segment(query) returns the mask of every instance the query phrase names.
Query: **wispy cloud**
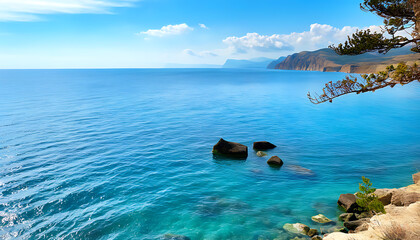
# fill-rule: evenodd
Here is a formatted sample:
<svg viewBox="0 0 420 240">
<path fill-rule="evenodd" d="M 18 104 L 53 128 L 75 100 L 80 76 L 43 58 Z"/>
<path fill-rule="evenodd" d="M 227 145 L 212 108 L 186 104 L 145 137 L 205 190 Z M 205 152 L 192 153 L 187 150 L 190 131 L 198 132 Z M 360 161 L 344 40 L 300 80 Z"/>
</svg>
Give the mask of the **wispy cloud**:
<svg viewBox="0 0 420 240">
<path fill-rule="evenodd" d="M 312 50 L 326 47 L 331 44 L 345 41 L 349 35 L 357 31 L 360 28 L 347 26 L 340 29 L 329 25 L 315 23 L 310 26 L 310 30 L 298 33 L 295 32 L 288 34 L 261 35 L 257 33 L 248 33 L 244 36 L 240 37 L 233 36 L 225 39 L 223 41 L 234 52 L 239 53 L 244 53 L 250 50 L 260 51 L 303 50 Z M 375 26 L 368 27 L 375 31 L 379 31 L 379 27 Z"/>
<path fill-rule="evenodd" d="M 199 23 L 200 28 L 207 29 L 209 28 L 204 24 L 200 23 Z"/>
<path fill-rule="evenodd" d="M 188 26 L 186 23 L 181 23 L 183 24 L 171 25 L 163 26 L 162 28 L 158 29 L 150 29 L 146 31 L 142 32 L 139 33 L 141 34 L 157 37 L 163 37 L 173 35 L 177 35 L 185 33 L 193 30 L 193 28 Z"/>
<path fill-rule="evenodd" d="M 197 52 L 193 50 L 189 49 L 185 49 L 183 52 L 183 54 L 184 54 L 197 57 L 215 57 L 219 55 L 215 53 L 210 51 L 203 51 Z"/>
<path fill-rule="evenodd" d="M 126 7 L 133 6 L 131 5 L 138 0 L 0 0 L 0 21 L 34 21 L 40 19 L 40 15 L 47 14 L 68 14 L 91 13 L 110 13 L 111 9 L 115 7 Z"/>
</svg>

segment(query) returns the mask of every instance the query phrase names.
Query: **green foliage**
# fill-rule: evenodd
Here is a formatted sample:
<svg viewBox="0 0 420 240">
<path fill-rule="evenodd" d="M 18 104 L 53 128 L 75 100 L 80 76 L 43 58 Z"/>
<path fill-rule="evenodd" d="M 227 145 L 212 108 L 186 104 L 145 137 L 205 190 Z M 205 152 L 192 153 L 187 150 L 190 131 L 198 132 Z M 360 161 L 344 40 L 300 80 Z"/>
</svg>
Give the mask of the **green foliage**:
<svg viewBox="0 0 420 240">
<path fill-rule="evenodd" d="M 378 200 L 378 196 L 374 193 L 377 189 L 372 187 L 372 184 L 369 179 L 362 176 L 363 183 L 359 184 L 359 192 L 356 193 L 357 198 L 358 196 L 357 203 L 359 206 L 359 210 L 364 212 L 368 212 L 372 211 L 376 213 L 385 213 L 384 205 Z"/>
<path fill-rule="evenodd" d="M 411 51 L 420 53 L 420 0 L 364 0 L 360 6 L 362 10 L 376 14 L 384 19 L 384 25 L 381 32 L 372 32 L 368 29 L 359 31 L 348 37 L 347 41 L 336 46 L 330 46 L 338 55 L 356 55 L 368 52 L 373 52 L 386 53 L 392 49 L 402 47 L 408 45 L 412 45 Z M 308 92 L 308 97 L 311 102 L 315 104 L 326 102 L 331 102 L 334 98 L 351 93 L 358 93 L 372 92 L 385 87 L 393 87 L 398 84 L 404 85 L 414 81 L 420 81 L 420 67 L 416 64 L 410 66 L 405 63 L 400 63 L 397 67 L 389 66 L 383 71 L 373 74 L 363 74 L 359 79 L 352 76 L 347 76 L 346 79 L 340 81 L 327 83 L 323 89 L 323 93 L 312 95 Z M 411 37 L 403 37 L 397 35 L 402 31 L 410 33 Z"/>
<path fill-rule="evenodd" d="M 385 53 L 394 48 L 399 48 L 409 44 L 416 44 L 411 50 L 414 52 L 420 52 L 420 40 L 414 33 L 411 39 L 397 35 L 397 33 L 413 29 L 416 23 L 416 18 L 412 3 L 408 0 L 365 0 L 360 6 L 362 10 L 371 12 L 383 18 L 384 25 L 381 32 L 371 32 L 369 29 L 356 32 L 343 44 L 339 44 L 337 47 L 333 46 L 329 46 L 340 55 L 356 55 L 368 52 L 377 51 L 380 53 Z"/>
</svg>

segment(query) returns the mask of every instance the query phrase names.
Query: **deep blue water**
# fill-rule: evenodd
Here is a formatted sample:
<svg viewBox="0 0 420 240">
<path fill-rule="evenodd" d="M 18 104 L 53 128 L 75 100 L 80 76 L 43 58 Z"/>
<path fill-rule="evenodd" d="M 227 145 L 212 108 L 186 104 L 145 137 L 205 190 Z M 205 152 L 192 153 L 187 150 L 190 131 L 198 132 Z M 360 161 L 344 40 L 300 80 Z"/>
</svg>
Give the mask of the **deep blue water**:
<svg viewBox="0 0 420 240">
<path fill-rule="evenodd" d="M 339 194 L 356 191 L 362 175 L 369 177 L 376 187 L 401 187 L 411 183 L 411 174 L 420 170 L 420 83 L 365 94 L 344 96 L 331 103 L 312 105 L 306 97 L 308 91 L 319 91 L 325 82 L 337 80 L 345 76 L 341 73 L 255 70 L 197 69 L 160 69 L 140 70 L 134 69 L 110 70 L 0 70 L 0 239 L 157 239 L 165 233 L 182 234 L 194 239 L 289 239 L 282 229 L 283 224 L 300 222 L 319 228 L 309 217 L 319 213 L 336 220 L 339 213 L 336 204 Z M 270 168 L 266 163 L 267 157 L 258 158 L 252 148 L 246 161 L 214 159 L 210 151 L 220 137 L 252 146 L 253 141 L 267 140 L 279 146 L 268 153 L 282 158 L 285 164 L 280 170 Z M 303 175 L 293 169 L 292 165 L 298 165 L 312 170 L 315 175 Z"/>
</svg>

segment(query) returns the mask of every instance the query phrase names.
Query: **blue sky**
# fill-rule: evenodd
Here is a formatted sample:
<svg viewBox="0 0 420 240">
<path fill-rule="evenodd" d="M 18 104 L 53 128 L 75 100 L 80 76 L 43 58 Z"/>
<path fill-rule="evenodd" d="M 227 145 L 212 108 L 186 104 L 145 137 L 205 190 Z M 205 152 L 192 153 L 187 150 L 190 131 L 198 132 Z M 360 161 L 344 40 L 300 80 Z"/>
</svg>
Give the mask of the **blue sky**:
<svg viewBox="0 0 420 240">
<path fill-rule="evenodd" d="M 119 67 L 164 67 L 167 63 L 190 64 L 223 64 L 227 58 L 246 59 L 257 57 L 275 58 L 304 50 L 315 50 L 344 40 L 347 35 L 359 29 L 368 28 L 377 29 L 382 23 L 380 18 L 372 14 L 361 11 L 357 0 L 324 0 L 320 1 L 306 0 L 262 0 L 256 1 L 220 0 L 202 1 L 190 0 L 6 0 L 0 0 L 0 68 L 96 68 Z"/>
</svg>

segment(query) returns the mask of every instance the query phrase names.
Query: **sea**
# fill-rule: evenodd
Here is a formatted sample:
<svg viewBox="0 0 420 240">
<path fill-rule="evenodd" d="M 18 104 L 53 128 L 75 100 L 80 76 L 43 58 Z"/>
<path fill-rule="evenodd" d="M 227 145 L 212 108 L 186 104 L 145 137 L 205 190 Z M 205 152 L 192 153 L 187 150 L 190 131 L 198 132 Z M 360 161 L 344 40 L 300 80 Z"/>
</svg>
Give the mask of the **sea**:
<svg viewBox="0 0 420 240">
<path fill-rule="evenodd" d="M 327 82 L 343 79 L 347 74 L 316 72 L 256 69 L 67 69 L 63 70 L 0 70 L 0 239 L 177 239 L 241 240 L 290 239 L 295 237 L 282 229 L 285 223 L 302 223 L 324 232 L 340 226 L 338 219 L 341 210 L 336 206 L 340 194 L 357 192 L 362 176 L 368 177 L 376 188 L 398 188 L 412 184 L 411 174 L 420 171 L 420 82 L 379 90 L 373 93 L 351 94 L 334 99 L 333 103 L 313 104 L 307 99 L 307 93 L 321 92 Z M 221 138 L 248 146 L 249 156 L 245 161 L 212 156 L 212 148 Z M 259 158 L 251 147 L 254 141 L 268 141 L 278 146 Z M 274 154 L 284 161 L 282 168 L 272 168 L 265 162 Z M 312 221 L 311 216 L 322 214 L 333 220 L 333 224 L 322 225 Z"/>
</svg>

